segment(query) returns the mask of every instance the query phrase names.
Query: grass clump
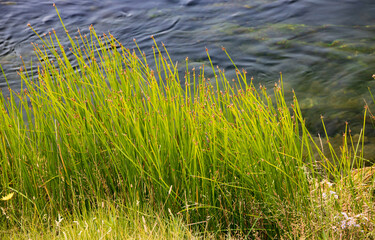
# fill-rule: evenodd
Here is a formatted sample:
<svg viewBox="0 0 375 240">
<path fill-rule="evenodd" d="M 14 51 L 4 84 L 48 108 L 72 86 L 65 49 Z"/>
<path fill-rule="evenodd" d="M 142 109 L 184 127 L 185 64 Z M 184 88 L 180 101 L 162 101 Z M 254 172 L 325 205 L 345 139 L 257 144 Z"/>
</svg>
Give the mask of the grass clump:
<svg viewBox="0 0 375 240">
<path fill-rule="evenodd" d="M 15 227 L 5 232 L 0 232 L 1 239 L 31 239 L 35 240 L 42 239 L 151 239 L 197 239 L 183 223 L 181 217 L 174 216 L 169 214 L 165 215 L 157 214 L 147 207 L 141 210 L 136 205 L 132 207 L 126 207 L 120 203 L 107 202 L 103 202 L 101 206 L 85 214 L 75 216 L 71 216 L 63 214 L 57 216 L 57 218 L 50 222 L 47 218 L 43 219 L 44 224 L 42 226 L 25 221 L 21 229 Z"/>
<path fill-rule="evenodd" d="M 205 73 L 205 65 L 198 69 L 190 69 L 186 60 L 186 73 L 182 78 L 164 46 L 160 49 L 154 40 L 154 60 L 151 68 L 145 55 L 138 48 L 131 50 L 122 45 L 110 33 L 99 36 L 91 25 L 89 35 L 70 36 L 64 26 L 70 45 L 63 47 L 55 31 L 39 38 L 41 42 L 33 44 L 39 63 L 36 77 L 25 66 L 18 71 L 23 83 L 19 93 L 9 88 L 9 97 L 0 96 L 2 111 L 0 123 L 0 187 L 2 196 L 14 192 L 12 198 L 0 203 L 4 218 L 0 221 L 3 228 L 23 227 L 34 221 L 49 230 L 62 213 L 69 219 L 81 216 L 90 219 L 104 201 L 111 203 L 121 202 L 125 209 L 135 205 L 153 212 L 155 218 L 172 215 L 177 216 L 190 228 L 187 232 L 181 228 L 180 233 L 214 236 L 229 236 L 237 233 L 240 238 L 309 237 L 318 238 L 341 236 L 367 237 L 374 229 L 370 220 L 351 231 L 337 226 L 345 208 L 348 217 L 367 214 L 364 219 L 372 219 L 373 201 L 370 193 L 374 186 L 368 182 L 367 195 L 354 183 L 353 166 L 361 167 L 363 159 L 359 153 L 361 145 L 352 143 L 349 132 L 344 132 L 342 153 L 335 153 L 330 146 L 330 162 L 315 143 L 307 130 L 296 97 L 290 105 L 285 102 L 282 79 L 275 85 L 272 99 L 264 86 L 256 88 L 243 71 L 236 68 L 236 78 L 228 81 L 223 70 L 212 66 L 213 74 L 210 79 Z M 335 187 L 327 192 L 323 182 Z M 100 218 L 105 221 L 112 217 L 104 215 Z M 125 214 L 120 208 L 115 214 Z M 66 232 L 71 231 L 72 226 L 66 226 Z M 116 224 L 126 224 L 120 220 Z"/>
</svg>

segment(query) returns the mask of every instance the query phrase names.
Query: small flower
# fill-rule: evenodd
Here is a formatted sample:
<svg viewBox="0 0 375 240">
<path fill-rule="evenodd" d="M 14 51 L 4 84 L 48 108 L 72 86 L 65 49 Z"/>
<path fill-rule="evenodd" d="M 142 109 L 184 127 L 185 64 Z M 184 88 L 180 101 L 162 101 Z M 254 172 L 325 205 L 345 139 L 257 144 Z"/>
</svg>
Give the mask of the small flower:
<svg viewBox="0 0 375 240">
<path fill-rule="evenodd" d="M 332 191 L 330 191 L 330 194 L 334 196 L 335 199 L 338 199 L 338 196 L 336 192 Z"/>
<path fill-rule="evenodd" d="M 346 227 L 346 221 L 344 220 L 342 221 L 341 222 L 341 229 L 345 229 Z"/>
</svg>

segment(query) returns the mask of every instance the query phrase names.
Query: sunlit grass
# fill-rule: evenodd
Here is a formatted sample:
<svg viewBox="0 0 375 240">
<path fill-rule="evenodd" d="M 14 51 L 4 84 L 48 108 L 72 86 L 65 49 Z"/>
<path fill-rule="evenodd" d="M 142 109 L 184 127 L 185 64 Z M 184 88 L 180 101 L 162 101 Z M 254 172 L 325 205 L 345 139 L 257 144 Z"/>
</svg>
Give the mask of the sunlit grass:
<svg viewBox="0 0 375 240">
<path fill-rule="evenodd" d="M 12 228 L 5 232 L 1 230 L 0 235 L 1 239 L 31 239 L 35 240 L 42 239 L 134 239 L 197 239 L 210 238 L 210 235 L 194 237 L 188 226 L 184 225 L 181 217 L 174 216 L 170 214 L 164 215 L 157 214 L 151 210 L 146 208 L 141 210 L 136 206 L 130 208 L 126 208 L 122 205 L 118 203 L 111 203 L 103 202 L 102 206 L 85 214 L 73 216 L 67 215 L 62 213 L 58 215 L 56 219 L 51 219 L 47 216 L 38 224 L 28 221 L 24 221 L 21 228 Z"/>
<path fill-rule="evenodd" d="M 353 231 L 336 227 L 343 221 L 336 216 L 344 213 L 355 216 L 366 212 L 368 220 L 373 216 L 372 181 L 367 181 L 366 192 L 356 183 L 352 173 L 353 168 L 362 166 L 363 141 L 353 142 L 349 129 L 344 129 L 342 152 L 334 151 L 327 138 L 329 148 L 325 156 L 320 146 L 316 145 L 306 127 L 296 97 L 289 103 L 285 102 L 282 78 L 274 85 L 272 99 L 265 86 L 255 86 L 243 70 L 236 69 L 236 79 L 227 79 L 223 69 L 213 67 L 207 50 L 213 76 L 204 75 L 206 66 L 191 70 L 186 60 L 186 73 L 182 77 L 163 44 L 160 48 L 154 39 L 154 60 L 150 64 L 135 43 L 136 50 L 130 50 L 117 41 L 111 34 L 97 35 L 92 25 L 87 36 L 79 33 L 73 38 L 64 26 L 70 45 L 64 47 L 54 31 L 42 37 L 30 26 L 41 41 L 33 44 L 38 61 L 38 73 L 36 77 L 23 66 L 19 72 L 22 82 L 20 93 L 9 88 L 9 98 L 1 96 L 0 145 L 1 197 L 14 193 L 11 199 L 0 202 L 3 215 L 1 223 L 4 228 L 28 226 L 23 221 L 42 222 L 47 218 L 49 226 L 63 213 L 70 219 L 79 216 L 90 218 L 103 201 L 120 202 L 126 207 L 138 205 L 141 210 L 145 208 L 156 211 L 155 217 L 177 215 L 195 233 L 203 232 L 213 234 L 239 233 L 244 237 L 257 236 L 261 238 L 280 236 L 294 237 L 355 236 L 366 237 L 373 231 L 373 221 L 361 225 Z M 335 187 L 326 192 L 325 181 Z M 359 139 L 364 137 L 364 128 Z"/>
</svg>

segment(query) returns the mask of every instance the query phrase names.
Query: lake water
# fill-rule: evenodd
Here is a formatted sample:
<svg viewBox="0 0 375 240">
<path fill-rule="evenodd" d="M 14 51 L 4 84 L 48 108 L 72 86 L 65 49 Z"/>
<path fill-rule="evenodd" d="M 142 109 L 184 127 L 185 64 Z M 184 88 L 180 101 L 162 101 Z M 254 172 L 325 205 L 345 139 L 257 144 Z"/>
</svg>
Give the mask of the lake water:
<svg viewBox="0 0 375 240">
<path fill-rule="evenodd" d="M 67 28 L 72 32 L 78 28 L 85 31 L 91 23 L 99 33 L 109 31 L 130 49 L 134 47 L 133 38 L 136 38 L 139 45 L 147 54 L 151 54 L 152 41 L 149 36 L 154 35 L 157 41 L 165 43 L 174 60 L 182 63 L 187 56 L 193 66 L 209 62 L 204 49 L 207 47 L 215 65 L 223 66 L 229 74 L 233 74 L 233 67 L 220 47 L 225 47 L 239 68 L 247 69 L 248 75 L 254 77 L 256 84 L 262 83 L 271 86 L 279 79 L 279 72 L 283 73 L 285 88 L 290 97 L 290 90 L 294 89 L 300 102 L 309 126 L 313 131 L 321 131 L 320 122 L 320 115 L 324 115 L 330 134 L 338 133 L 344 129 L 345 121 L 349 121 L 353 129 L 359 129 L 363 118 L 364 100 L 369 101 L 370 97 L 367 88 L 375 89 L 375 81 L 371 78 L 375 70 L 375 0 L 369 0 L 137 0 L 55 0 L 56 4 Z M 37 41 L 36 35 L 26 26 L 28 22 L 40 33 L 46 33 L 54 28 L 61 33 L 61 25 L 51 1 L 0 1 L 0 63 L 3 67 L 12 88 L 19 89 L 21 83 L 15 71 L 21 66 L 20 55 L 25 59 L 30 59 L 32 55 L 31 43 Z M 5 78 L 0 75 L 0 87 L 6 88 Z M 375 131 L 369 131 L 370 136 Z"/>
</svg>

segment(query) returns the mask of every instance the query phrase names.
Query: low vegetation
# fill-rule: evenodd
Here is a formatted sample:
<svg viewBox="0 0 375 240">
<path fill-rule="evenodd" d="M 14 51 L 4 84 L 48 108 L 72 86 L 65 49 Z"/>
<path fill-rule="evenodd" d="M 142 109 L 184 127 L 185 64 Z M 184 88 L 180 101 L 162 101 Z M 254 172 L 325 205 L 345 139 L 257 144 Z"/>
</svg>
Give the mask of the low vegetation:
<svg viewBox="0 0 375 240">
<path fill-rule="evenodd" d="M 205 73 L 206 66 L 191 70 L 187 59 L 185 73 L 179 73 L 165 46 L 159 47 L 154 39 L 154 60 L 150 63 L 135 43 L 135 51 L 125 47 L 110 34 L 98 35 L 91 25 L 88 36 L 79 33 L 73 38 L 63 24 L 70 46 L 63 46 L 54 30 L 42 37 L 30 26 L 41 40 L 33 44 L 38 61 L 37 76 L 24 65 L 18 72 L 22 80 L 21 91 L 16 92 L 9 88 L 9 94 L 0 96 L 1 107 L 0 124 L 0 152 L 1 230 L 4 238 L 66 238 L 70 239 L 167 238 L 232 238 L 236 239 L 259 238 L 357 239 L 374 237 L 373 167 L 363 167 L 362 149 L 365 129 L 361 131 L 358 143 L 352 140 L 349 127 L 343 131 L 341 152 L 334 152 L 327 136 L 320 141 L 328 141 L 328 150 L 316 143 L 307 129 L 296 96 L 290 104 L 285 101 L 282 77 L 275 85 L 271 95 L 265 86 L 255 86 L 244 70 L 236 69 L 235 79 L 227 79 L 223 69 L 213 67 L 207 51 L 213 74 L 208 77 Z"/>
</svg>

